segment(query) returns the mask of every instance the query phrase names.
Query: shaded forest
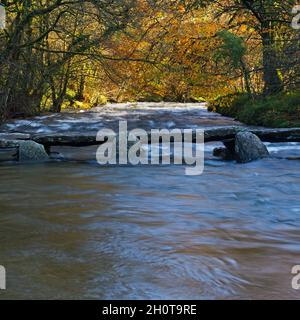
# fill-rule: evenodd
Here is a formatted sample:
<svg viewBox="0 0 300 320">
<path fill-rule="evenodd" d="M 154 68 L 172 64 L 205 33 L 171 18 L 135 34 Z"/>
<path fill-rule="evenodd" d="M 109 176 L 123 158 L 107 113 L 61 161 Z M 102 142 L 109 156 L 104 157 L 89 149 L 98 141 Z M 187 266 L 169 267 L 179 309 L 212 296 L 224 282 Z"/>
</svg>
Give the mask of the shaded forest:
<svg viewBox="0 0 300 320">
<path fill-rule="evenodd" d="M 182 102 L 212 100 L 240 95 L 244 103 L 278 95 L 292 96 L 292 118 L 299 118 L 300 106 L 299 84 L 300 80 L 300 31 L 292 28 L 291 23 L 294 16 L 292 9 L 297 1 L 253 0 L 222 0 L 218 1 L 200 0 L 76 0 L 8 0 L 2 2 L 6 10 L 6 28 L 0 31 L 0 120 L 43 112 L 59 112 L 66 108 L 88 108 L 111 101 L 178 101 Z M 219 103 L 214 103 L 212 108 L 218 109 Z"/>
</svg>

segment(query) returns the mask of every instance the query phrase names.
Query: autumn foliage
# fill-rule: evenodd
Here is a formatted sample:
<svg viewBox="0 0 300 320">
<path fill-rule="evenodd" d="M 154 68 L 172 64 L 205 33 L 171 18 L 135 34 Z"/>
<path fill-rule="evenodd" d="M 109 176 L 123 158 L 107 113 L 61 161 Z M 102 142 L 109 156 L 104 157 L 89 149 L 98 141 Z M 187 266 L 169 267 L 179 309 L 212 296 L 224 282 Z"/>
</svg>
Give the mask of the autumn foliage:
<svg viewBox="0 0 300 320">
<path fill-rule="evenodd" d="M 295 1 L 258 1 L 236 0 L 207 1 L 195 0 L 186 1 L 166 0 L 107 0 L 79 1 L 51 0 L 47 1 L 29 0 L 17 1 L 3 1 L 7 12 L 7 28 L 0 31 L 0 114 L 2 120 L 8 117 L 45 111 L 61 112 L 62 108 L 89 107 L 110 101 L 162 100 L 175 101 L 201 101 L 239 92 L 253 98 L 258 95 L 270 95 L 285 91 L 293 91 L 299 88 L 299 33 L 291 28 L 292 10 Z"/>
</svg>

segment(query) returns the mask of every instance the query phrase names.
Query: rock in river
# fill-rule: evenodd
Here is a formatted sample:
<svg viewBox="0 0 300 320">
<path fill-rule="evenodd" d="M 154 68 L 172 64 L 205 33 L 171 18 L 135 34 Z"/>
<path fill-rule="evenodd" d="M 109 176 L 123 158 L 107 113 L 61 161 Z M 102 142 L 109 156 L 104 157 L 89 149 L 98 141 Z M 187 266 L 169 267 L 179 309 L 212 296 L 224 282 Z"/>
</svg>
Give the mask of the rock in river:
<svg viewBox="0 0 300 320">
<path fill-rule="evenodd" d="M 260 159 L 265 158 L 269 156 L 269 153 L 266 146 L 263 143 L 256 135 L 250 132 L 245 131 L 241 131 L 243 132 L 240 132 L 236 135 L 235 148 L 236 157 L 238 162 L 241 163 L 246 163 Z"/>
<path fill-rule="evenodd" d="M 19 161 L 42 161 L 49 160 L 49 157 L 45 150 L 44 146 L 35 142 L 31 141 L 21 141 L 19 147 Z"/>
<path fill-rule="evenodd" d="M 13 140 L 0 140 L 0 148 L 17 148 L 18 150 L 18 160 L 22 162 L 23 161 L 44 161 L 49 160 L 49 156 L 45 150 L 44 146 L 33 141 Z"/>
</svg>

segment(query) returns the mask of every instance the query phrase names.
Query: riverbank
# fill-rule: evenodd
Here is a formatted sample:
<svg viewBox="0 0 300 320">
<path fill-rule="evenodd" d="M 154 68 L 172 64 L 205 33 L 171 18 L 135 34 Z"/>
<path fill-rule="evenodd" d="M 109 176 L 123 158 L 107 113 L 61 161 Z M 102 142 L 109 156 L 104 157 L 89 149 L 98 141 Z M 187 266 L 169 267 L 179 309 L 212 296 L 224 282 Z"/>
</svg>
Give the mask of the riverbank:
<svg viewBox="0 0 300 320">
<path fill-rule="evenodd" d="M 285 128 L 300 127 L 300 92 L 294 92 L 292 93 L 284 93 L 267 97 L 250 98 L 244 94 L 237 94 L 220 97 L 210 102 L 208 107 L 209 111 L 213 111 L 225 116 L 233 117 L 235 119 L 248 125 L 254 125 L 277 128 Z"/>
</svg>

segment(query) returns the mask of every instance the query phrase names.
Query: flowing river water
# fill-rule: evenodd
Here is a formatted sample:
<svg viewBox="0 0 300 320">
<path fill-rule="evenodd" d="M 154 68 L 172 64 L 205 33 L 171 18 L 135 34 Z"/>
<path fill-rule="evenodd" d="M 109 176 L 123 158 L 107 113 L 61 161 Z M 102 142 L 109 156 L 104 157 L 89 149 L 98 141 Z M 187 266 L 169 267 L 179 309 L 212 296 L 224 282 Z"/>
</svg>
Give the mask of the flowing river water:
<svg viewBox="0 0 300 320">
<path fill-rule="evenodd" d="M 58 150 L 72 161 L 55 161 L 39 164 L 16 164 L 6 163 L 0 165 L 0 265 L 5 266 L 7 274 L 7 291 L 0 291 L 0 299 L 91 299 L 270 299 L 300 299 L 300 292 L 292 289 L 292 266 L 300 264 L 300 161 L 289 161 L 286 157 L 300 154 L 300 144 L 267 144 L 272 158 L 243 165 L 218 160 L 212 156 L 212 150 L 220 143 L 211 143 L 206 146 L 205 172 L 200 176 L 185 176 L 182 166 L 146 166 L 140 167 L 126 166 L 102 167 L 95 161 L 95 148 L 62 148 Z M 131 127 L 148 128 L 188 128 L 233 125 L 234 121 L 206 111 L 203 105 L 175 104 L 144 104 L 135 105 L 114 105 L 97 109 L 93 112 L 44 116 L 26 120 L 14 120 L 0 127 L 0 131 L 43 133 L 89 130 L 115 125 L 118 120 L 129 119 Z"/>
</svg>

